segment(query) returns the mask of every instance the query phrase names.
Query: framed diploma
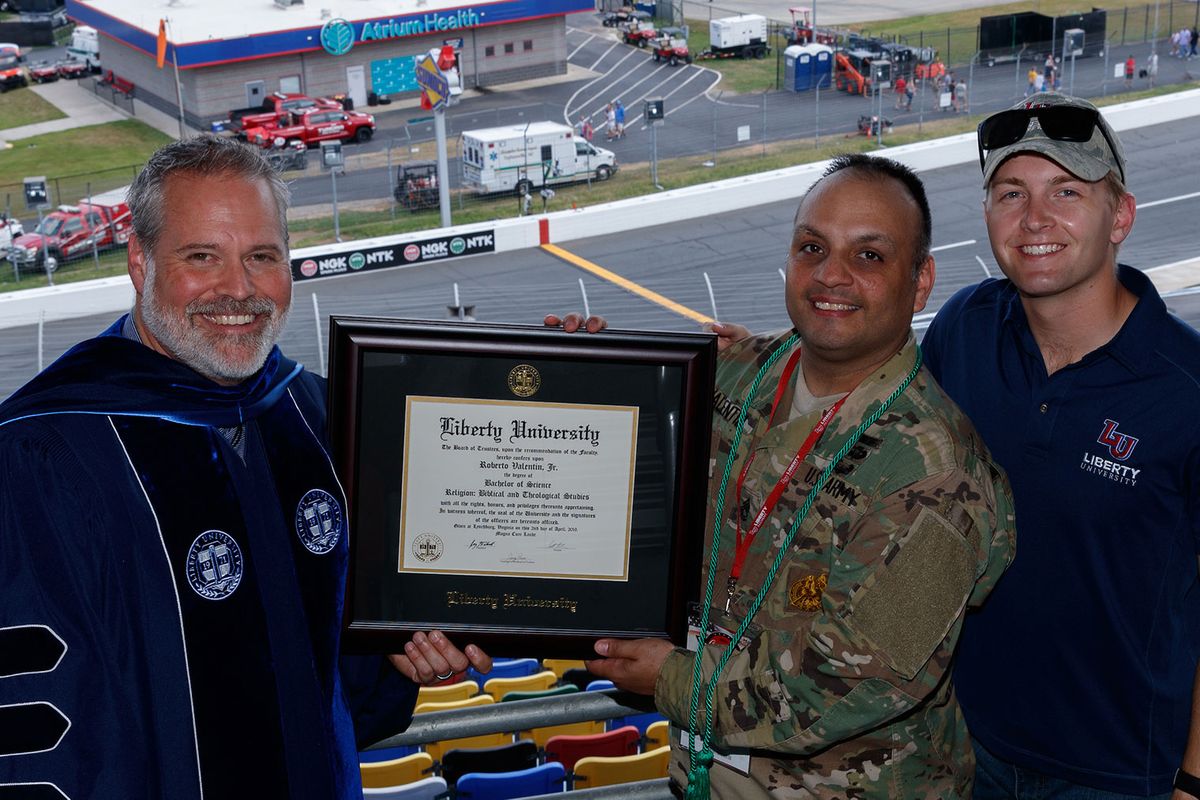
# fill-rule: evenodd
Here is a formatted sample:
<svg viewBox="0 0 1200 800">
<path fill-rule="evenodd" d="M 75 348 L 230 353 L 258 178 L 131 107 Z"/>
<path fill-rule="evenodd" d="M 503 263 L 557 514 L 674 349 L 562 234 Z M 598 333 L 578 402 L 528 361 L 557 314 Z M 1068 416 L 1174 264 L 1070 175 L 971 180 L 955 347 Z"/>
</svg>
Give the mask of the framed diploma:
<svg viewBox="0 0 1200 800">
<path fill-rule="evenodd" d="M 413 631 L 436 628 L 504 655 L 584 657 L 598 637 L 665 636 L 684 643 L 687 603 L 696 597 L 704 530 L 710 421 L 716 346 L 714 335 L 616 331 L 568 334 L 544 327 L 333 316 L 330 337 L 330 418 L 335 457 L 351 509 L 350 561 L 345 599 L 345 646 L 359 652 L 398 652 Z"/>
</svg>

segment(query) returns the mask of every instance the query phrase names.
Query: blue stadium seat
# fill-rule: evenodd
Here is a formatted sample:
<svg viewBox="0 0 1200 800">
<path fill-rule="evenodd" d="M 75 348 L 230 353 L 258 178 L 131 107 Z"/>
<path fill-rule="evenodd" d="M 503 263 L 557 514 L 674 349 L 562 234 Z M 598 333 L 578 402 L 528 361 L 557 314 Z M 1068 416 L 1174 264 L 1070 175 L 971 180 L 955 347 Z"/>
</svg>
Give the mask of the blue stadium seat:
<svg viewBox="0 0 1200 800">
<path fill-rule="evenodd" d="M 420 752 L 420 747 L 416 745 L 407 745 L 370 750 L 359 751 L 359 763 L 370 763 L 393 760 Z"/>
<path fill-rule="evenodd" d="M 551 762 L 529 769 L 503 773 L 469 773 L 461 777 L 456 784 L 456 793 L 458 800 L 510 800 L 535 795 L 564 792 L 567 775 L 561 763 Z"/>
<path fill-rule="evenodd" d="M 449 785 L 455 785 L 461 776 L 471 773 L 488 773 L 513 772 L 528 769 L 538 765 L 538 746 L 532 741 L 524 740 L 496 747 L 484 748 L 458 748 L 450 750 L 443 754 L 441 760 L 441 775 Z"/>
<path fill-rule="evenodd" d="M 623 717 L 615 718 L 607 720 L 607 726 L 608 730 L 613 730 L 628 725 L 632 725 L 638 728 L 640 735 L 645 736 L 647 727 L 656 722 L 666 720 L 664 716 L 656 712 L 646 712 L 648 713 L 630 715 Z"/>
<path fill-rule="evenodd" d="M 495 658 L 493 662 L 493 669 L 484 675 L 472 668 L 467 669 L 467 678 L 476 681 L 481 691 L 487 680 L 494 678 L 506 678 L 523 677 L 535 674 L 542 670 L 540 662 L 536 659 L 530 658 L 517 658 L 513 659 Z"/>
</svg>

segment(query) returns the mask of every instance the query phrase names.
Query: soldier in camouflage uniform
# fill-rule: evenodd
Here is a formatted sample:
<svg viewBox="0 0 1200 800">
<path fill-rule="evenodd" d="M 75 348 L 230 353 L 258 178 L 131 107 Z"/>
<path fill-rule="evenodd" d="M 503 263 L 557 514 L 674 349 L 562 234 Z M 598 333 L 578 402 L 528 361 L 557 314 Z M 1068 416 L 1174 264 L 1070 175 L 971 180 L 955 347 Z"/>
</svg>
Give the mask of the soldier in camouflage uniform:
<svg viewBox="0 0 1200 800">
<path fill-rule="evenodd" d="M 788 261 L 786 302 L 800 339 L 767 368 L 752 399 L 746 395 L 756 375 L 793 332 L 744 340 L 722 351 L 717 380 L 707 537 L 710 546 L 717 505 L 723 506 L 715 574 L 704 573 L 713 624 L 730 632 L 745 618 L 817 477 L 871 414 L 903 385 L 903 390 L 840 460 L 801 523 L 760 607 L 715 683 L 711 678 L 725 647 L 721 640 L 702 648 L 702 685 L 713 684 L 712 750 L 750 759 L 738 769 L 715 762 L 708 772 L 712 796 L 723 798 L 969 798 L 974 765 L 969 740 L 950 684 L 948 669 L 965 610 L 982 602 L 1014 555 L 1013 521 L 1008 482 L 967 419 L 922 368 L 910 329 L 912 312 L 923 307 L 933 282 L 928 206 L 919 179 L 898 163 L 851 155 L 837 160 L 801 203 Z M 659 640 L 600 640 L 591 670 L 629 690 L 654 694 L 656 706 L 678 726 L 692 726 L 694 654 Z M 771 508 L 768 496 L 831 404 L 845 400 Z M 737 543 L 765 507 L 767 516 L 748 546 L 741 574 L 725 592 Z M 689 779 L 690 754 L 674 730 L 671 783 L 682 788 Z M 738 417 L 748 402 L 740 444 L 727 469 Z M 701 696 L 696 715 L 703 732 L 705 705 Z M 798 369 L 789 370 L 790 356 L 799 347 Z"/>
</svg>

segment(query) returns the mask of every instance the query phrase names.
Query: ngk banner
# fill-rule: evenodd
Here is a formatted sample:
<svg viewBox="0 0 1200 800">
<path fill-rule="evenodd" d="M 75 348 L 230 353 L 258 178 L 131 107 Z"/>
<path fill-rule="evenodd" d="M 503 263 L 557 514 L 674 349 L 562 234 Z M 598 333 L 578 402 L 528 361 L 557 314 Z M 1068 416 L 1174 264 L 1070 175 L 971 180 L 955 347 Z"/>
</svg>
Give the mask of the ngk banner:
<svg viewBox="0 0 1200 800">
<path fill-rule="evenodd" d="M 360 247 L 341 245 L 331 246 L 329 252 L 300 259 L 292 259 L 291 267 L 295 281 L 341 274 L 441 260 L 495 251 L 495 232 L 488 230 L 453 236 L 446 236 L 391 245 Z"/>
</svg>

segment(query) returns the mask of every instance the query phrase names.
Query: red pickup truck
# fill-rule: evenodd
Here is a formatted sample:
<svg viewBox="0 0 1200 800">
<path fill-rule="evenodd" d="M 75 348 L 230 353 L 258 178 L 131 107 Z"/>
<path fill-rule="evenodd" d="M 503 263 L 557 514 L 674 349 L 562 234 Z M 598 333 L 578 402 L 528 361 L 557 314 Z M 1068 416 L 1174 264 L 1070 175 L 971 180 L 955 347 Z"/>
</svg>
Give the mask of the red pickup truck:
<svg viewBox="0 0 1200 800">
<path fill-rule="evenodd" d="M 245 130 L 244 134 L 247 141 L 265 148 L 270 148 L 275 140 L 281 139 L 288 143 L 298 141 L 309 147 L 326 140 L 351 140 L 364 143 L 373 136 L 376 126 L 374 116 L 359 112 L 324 109 L 314 109 L 302 112 L 285 112 L 275 125 Z"/>
<path fill-rule="evenodd" d="M 313 98 L 303 94 L 277 92 L 265 98 L 261 106 L 232 110 L 229 117 L 230 128 L 236 131 L 243 131 L 263 127 L 270 127 L 278 124 L 279 117 L 285 112 L 301 112 L 314 109 L 342 110 L 343 106 L 342 101 L 331 98 Z"/>
<path fill-rule="evenodd" d="M 34 231 L 17 237 L 8 249 L 7 258 L 20 270 L 43 270 L 43 252 L 48 256 L 47 267 L 52 273 L 65 261 L 88 257 L 92 252 L 94 242 L 97 250 L 102 251 L 127 244 L 132 229 L 129 210 L 125 202 L 126 188 L 92 196 L 90 203 L 83 201 L 73 206 L 63 205 L 48 213 Z"/>
</svg>

